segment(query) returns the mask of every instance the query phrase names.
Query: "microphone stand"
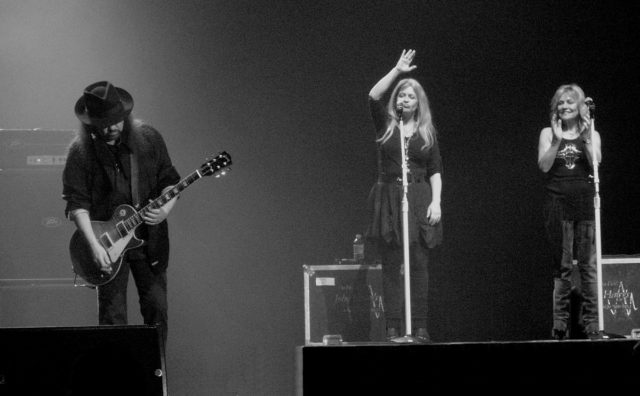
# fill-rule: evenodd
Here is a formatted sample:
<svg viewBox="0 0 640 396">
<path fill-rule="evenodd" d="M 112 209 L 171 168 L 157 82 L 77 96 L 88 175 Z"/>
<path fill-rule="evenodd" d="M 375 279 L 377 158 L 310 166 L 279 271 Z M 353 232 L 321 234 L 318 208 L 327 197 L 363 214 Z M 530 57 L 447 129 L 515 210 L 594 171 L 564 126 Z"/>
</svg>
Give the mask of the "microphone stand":
<svg viewBox="0 0 640 396">
<path fill-rule="evenodd" d="M 603 302 L 602 268 L 601 235 L 600 212 L 600 207 L 598 161 L 596 156 L 595 147 L 593 143 L 595 128 L 595 105 L 591 99 L 587 103 L 589 108 L 591 121 L 590 124 L 590 134 L 592 143 L 591 152 L 594 183 L 595 190 L 594 199 L 594 205 L 595 215 L 594 220 L 596 252 L 597 285 L 598 299 L 598 320 L 599 332 L 604 333 Z"/>
<path fill-rule="evenodd" d="M 395 338 L 390 341 L 400 343 L 418 343 L 419 341 L 412 336 L 411 309 L 410 274 L 409 228 L 408 227 L 408 212 L 409 208 L 407 195 L 408 193 L 408 179 L 407 175 L 409 171 L 408 166 L 408 142 L 404 136 L 404 126 L 402 116 L 402 106 L 397 109 L 399 121 L 399 130 L 402 166 L 402 183 L 403 187 L 402 210 L 403 239 L 404 275 L 405 320 L 405 336 Z"/>
</svg>

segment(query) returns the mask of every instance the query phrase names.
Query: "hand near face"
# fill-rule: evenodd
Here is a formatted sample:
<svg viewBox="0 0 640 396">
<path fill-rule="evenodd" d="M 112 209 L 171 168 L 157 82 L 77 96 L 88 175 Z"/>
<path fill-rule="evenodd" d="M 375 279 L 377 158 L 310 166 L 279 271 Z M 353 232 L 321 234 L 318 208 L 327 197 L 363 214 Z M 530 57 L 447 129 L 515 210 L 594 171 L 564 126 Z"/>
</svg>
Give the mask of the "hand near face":
<svg viewBox="0 0 640 396">
<path fill-rule="evenodd" d="M 592 120 L 591 118 L 588 114 L 585 118 L 586 124 L 586 128 L 582 131 L 581 136 L 582 139 L 586 142 L 590 142 L 592 138 Z"/>
<path fill-rule="evenodd" d="M 554 136 L 556 140 L 561 140 L 562 138 L 562 120 L 558 117 L 557 113 L 554 113 L 552 117 L 551 124 L 552 131 Z"/>
</svg>

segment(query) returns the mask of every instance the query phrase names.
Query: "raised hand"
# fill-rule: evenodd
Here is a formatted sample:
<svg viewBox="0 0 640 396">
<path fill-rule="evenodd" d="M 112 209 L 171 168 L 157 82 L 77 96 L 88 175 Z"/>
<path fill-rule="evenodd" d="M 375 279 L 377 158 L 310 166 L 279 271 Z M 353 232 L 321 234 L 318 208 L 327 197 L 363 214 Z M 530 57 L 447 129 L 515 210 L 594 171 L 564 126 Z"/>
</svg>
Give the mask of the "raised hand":
<svg viewBox="0 0 640 396">
<path fill-rule="evenodd" d="M 385 92 L 390 88 L 393 83 L 401 74 L 409 72 L 415 69 L 417 66 L 411 64 L 415 55 L 415 50 L 403 50 L 402 54 L 395 67 L 394 67 L 372 87 L 369 93 L 369 97 L 375 100 L 380 100 Z"/>
<path fill-rule="evenodd" d="M 409 72 L 413 70 L 418 67 L 415 65 L 411 65 L 415 55 L 415 50 L 410 49 L 408 50 L 403 50 L 402 54 L 400 58 L 397 63 L 396 68 L 399 72 L 405 73 Z"/>
<path fill-rule="evenodd" d="M 554 113 L 552 117 L 551 123 L 551 127 L 554 137 L 555 140 L 557 141 L 561 140 L 563 136 L 562 133 L 562 120 L 558 118 L 558 117 L 557 113 Z"/>
</svg>

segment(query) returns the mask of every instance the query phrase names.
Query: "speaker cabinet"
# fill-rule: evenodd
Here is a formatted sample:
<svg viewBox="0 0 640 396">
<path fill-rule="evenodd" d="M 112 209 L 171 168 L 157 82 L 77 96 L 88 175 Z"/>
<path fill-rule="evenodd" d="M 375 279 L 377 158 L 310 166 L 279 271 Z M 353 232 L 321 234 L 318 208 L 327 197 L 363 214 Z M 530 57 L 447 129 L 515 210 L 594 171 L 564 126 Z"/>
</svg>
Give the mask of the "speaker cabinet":
<svg viewBox="0 0 640 396">
<path fill-rule="evenodd" d="M 630 337 L 640 338 L 640 255 L 618 255 L 616 256 L 602 256 L 602 263 L 603 320 L 605 332 Z M 634 301 L 637 297 L 638 302 Z"/>
<path fill-rule="evenodd" d="M 36 279 L 69 277 L 73 275 L 68 249 L 70 237 L 75 229 L 74 224 L 64 217 L 65 204 L 61 197 L 62 188 L 61 171 L 53 170 L 42 170 L 8 171 L 0 172 L 0 185 L 3 192 L 2 206 L 0 204 L 0 215 L 2 219 L 2 226 L 0 230 L 0 256 L 2 260 L 0 267 L 0 279 Z"/>
<path fill-rule="evenodd" d="M 64 396 L 90 395 L 94 396 L 113 395 L 157 396 L 167 395 L 165 365 L 158 328 L 147 326 L 102 326 L 98 327 L 20 328 L 0 328 L 0 395 L 33 395 Z"/>
<path fill-rule="evenodd" d="M 76 227 L 64 217 L 65 202 L 61 199 L 62 187 L 62 172 L 66 158 L 66 150 L 74 135 L 74 131 L 60 130 L 0 130 L 0 188 L 3 193 L 0 215 L 2 226 L 0 230 L 0 256 L 2 260 L 0 267 L 0 279 L 28 279 L 63 278 L 72 276 L 68 248 L 69 240 Z"/>
</svg>

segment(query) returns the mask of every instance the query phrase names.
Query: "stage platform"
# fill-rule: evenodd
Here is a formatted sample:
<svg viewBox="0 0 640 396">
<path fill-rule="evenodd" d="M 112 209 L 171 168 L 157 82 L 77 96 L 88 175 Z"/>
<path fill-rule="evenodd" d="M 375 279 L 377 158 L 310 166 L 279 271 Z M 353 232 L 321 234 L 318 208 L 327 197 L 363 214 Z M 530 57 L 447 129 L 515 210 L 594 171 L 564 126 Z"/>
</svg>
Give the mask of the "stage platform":
<svg viewBox="0 0 640 396">
<path fill-rule="evenodd" d="M 635 395 L 640 387 L 640 348 L 638 339 L 605 339 L 601 340 L 587 340 L 490 342 L 411 344 L 379 343 L 349 343 L 333 346 L 315 345 L 299 346 L 296 351 L 296 396 L 356 394 L 360 395 L 447 394 L 451 392 L 498 394 L 555 394 L 559 391 L 581 391 L 610 390 L 610 394 L 621 394 L 630 389 Z"/>
</svg>

